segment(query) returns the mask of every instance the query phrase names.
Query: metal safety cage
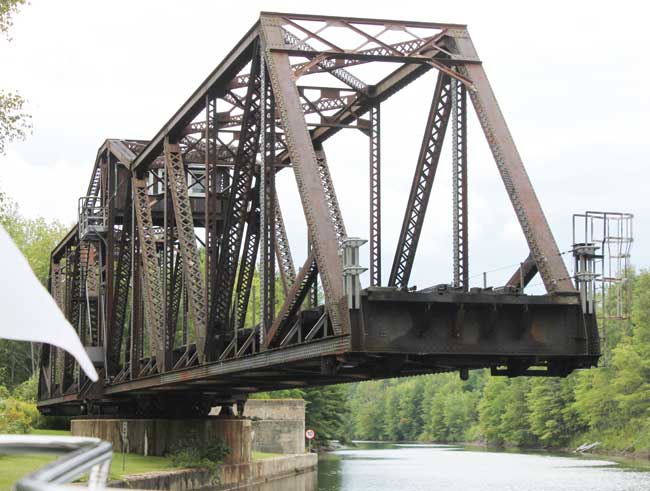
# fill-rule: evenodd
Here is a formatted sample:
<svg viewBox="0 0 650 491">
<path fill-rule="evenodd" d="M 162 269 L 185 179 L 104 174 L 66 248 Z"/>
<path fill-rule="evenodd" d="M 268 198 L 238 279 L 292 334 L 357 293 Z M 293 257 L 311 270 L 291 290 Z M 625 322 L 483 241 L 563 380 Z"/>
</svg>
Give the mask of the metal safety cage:
<svg viewBox="0 0 650 491">
<path fill-rule="evenodd" d="M 107 232 L 107 215 L 106 208 L 102 206 L 100 201 L 97 196 L 86 196 L 79 198 L 78 206 L 78 229 L 80 241 L 93 238 L 98 238 Z"/>
</svg>

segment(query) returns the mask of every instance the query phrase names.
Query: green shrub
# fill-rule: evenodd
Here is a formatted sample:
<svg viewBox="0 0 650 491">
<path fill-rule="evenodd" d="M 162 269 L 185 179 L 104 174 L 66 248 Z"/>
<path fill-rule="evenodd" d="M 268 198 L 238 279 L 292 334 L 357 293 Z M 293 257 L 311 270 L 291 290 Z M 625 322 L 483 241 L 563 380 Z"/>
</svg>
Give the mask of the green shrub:
<svg viewBox="0 0 650 491">
<path fill-rule="evenodd" d="M 207 443 L 190 439 L 182 441 L 167 454 L 173 465 L 177 467 L 194 468 L 202 468 L 210 470 L 213 484 L 219 484 L 219 464 L 223 463 L 223 459 L 230 453 L 230 449 L 224 441 L 220 439 L 212 441 Z"/>
<path fill-rule="evenodd" d="M 12 397 L 7 397 L 0 400 L 0 433 L 19 434 L 29 433 L 34 423 L 39 418 L 39 414 L 35 404 L 21 401 Z"/>
</svg>

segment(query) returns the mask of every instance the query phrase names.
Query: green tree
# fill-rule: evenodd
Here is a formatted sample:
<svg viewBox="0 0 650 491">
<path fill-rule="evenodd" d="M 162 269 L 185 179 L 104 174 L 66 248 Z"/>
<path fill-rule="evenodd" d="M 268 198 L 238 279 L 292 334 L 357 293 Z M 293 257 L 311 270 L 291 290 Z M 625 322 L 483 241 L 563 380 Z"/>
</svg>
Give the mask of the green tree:
<svg viewBox="0 0 650 491">
<path fill-rule="evenodd" d="M 322 387 L 306 389 L 304 390 L 306 405 L 306 426 L 315 430 L 317 441 L 336 440 L 347 440 L 347 436 L 344 431 L 349 415 L 349 409 L 347 395 L 348 389 L 343 385 L 335 385 Z"/>
<path fill-rule="evenodd" d="M 582 429 L 577 415 L 572 409 L 575 398 L 574 387 L 570 379 L 563 379 L 552 378 L 550 379 L 539 379 L 532 381 L 532 388 L 528 395 L 528 405 L 530 409 L 529 420 L 532 433 L 544 446 L 557 446 L 567 444 L 572 436 L 578 429 Z"/>
<path fill-rule="evenodd" d="M 25 99 L 17 92 L 12 92 L 0 89 L 0 155 L 4 154 L 6 144 L 16 140 L 24 139 L 31 129 L 31 116 L 24 111 Z M 0 0 L 0 34 L 4 35 L 7 41 L 10 41 L 9 31 L 13 23 L 13 17 L 18 11 L 20 6 L 25 4 L 27 0 Z"/>
<path fill-rule="evenodd" d="M 5 228 L 27 260 L 39 280 L 45 285 L 48 279 L 51 251 L 66 233 L 66 228 L 57 221 L 47 222 L 43 218 L 29 219 L 22 217 L 16 204 L 5 194 L 0 191 L 0 224 Z M 4 340 L 0 340 L 0 372 L 3 376 L 0 381 L 11 388 L 30 378 L 35 371 L 38 352 L 38 347 L 32 343 Z"/>
<path fill-rule="evenodd" d="M 496 377 L 491 377 L 485 385 L 483 396 L 478 405 L 480 430 L 483 436 L 489 444 L 497 445 L 501 445 L 505 442 L 501 430 L 501 419 L 507 407 L 507 401 L 505 395 L 508 383 L 507 379 Z"/>
<path fill-rule="evenodd" d="M 509 446 L 527 446 L 535 443 L 531 430 L 529 420 L 530 410 L 528 406 L 527 399 L 530 388 L 530 379 L 519 377 L 508 381 L 506 389 L 502 395 L 505 401 L 505 410 L 501 417 L 500 429 L 504 443 Z"/>
</svg>

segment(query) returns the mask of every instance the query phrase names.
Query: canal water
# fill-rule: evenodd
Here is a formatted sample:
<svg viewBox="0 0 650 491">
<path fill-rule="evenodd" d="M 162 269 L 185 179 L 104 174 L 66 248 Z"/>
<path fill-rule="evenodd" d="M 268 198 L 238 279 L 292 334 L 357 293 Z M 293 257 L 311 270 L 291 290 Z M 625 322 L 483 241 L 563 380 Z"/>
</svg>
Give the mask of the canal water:
<svg viewBox="0 0 650 491">
<path fill-rule="evenodd" d="M 540 453 L 519 453 L 487 451 L 440 445 L 381 444 L 363 443 L 354 448 L 341 450 L 322 456 L 317 473 L 306 474 L 257 487 L 254 491 L 365 491 L 388 490 L 411 491 L 511 491 L 650 491 L 650 471 L 623 465 L 603 459 Z"/>
</svg>

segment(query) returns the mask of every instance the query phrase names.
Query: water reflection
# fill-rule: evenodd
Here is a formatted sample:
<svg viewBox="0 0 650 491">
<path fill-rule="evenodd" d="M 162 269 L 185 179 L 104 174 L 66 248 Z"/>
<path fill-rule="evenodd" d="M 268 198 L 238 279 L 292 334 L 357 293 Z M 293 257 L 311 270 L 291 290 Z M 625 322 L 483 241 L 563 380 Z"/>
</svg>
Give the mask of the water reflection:
<svg viewBox="0 0 650 491">
<path fill-rule="evenodd" d="M 321 456 L 317 473 L 313 472 L 252 487 L 249 491 L 374 491 L 382 490 L 423 491 L 441 490 L 448 491 L 496 491 L 645 491 L 650 489 L 650 472 L 621 466 L 611 461 L 543 453 L 529 453 L 499 452 L 442 445 L 423 445 L 362 443 L 357 446 Z"/>
<path fill-rule="evenodd" d="M 310 472 L 299 474 L 290 478 L 275 480 L 240 489 L 243 491 L 317 491 L 317 472 L 313 471 Z"/>
<path fill-rule="evenodd" d="M 650 472 L 625 469 L 610 461 L 551 455 L 543 453 L 531 454 L 485 451 L 442 445 L 399 445 L 366 443 L 355 448 L 335 452 L 330 458 L 319 460 L 318 491 L 365 491 L 388 490 L 429 491 L 433 490 L 518 491 L 645 491 L 650 489 Z"/>
</svg>

